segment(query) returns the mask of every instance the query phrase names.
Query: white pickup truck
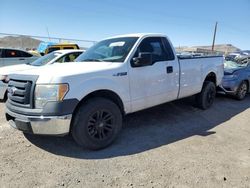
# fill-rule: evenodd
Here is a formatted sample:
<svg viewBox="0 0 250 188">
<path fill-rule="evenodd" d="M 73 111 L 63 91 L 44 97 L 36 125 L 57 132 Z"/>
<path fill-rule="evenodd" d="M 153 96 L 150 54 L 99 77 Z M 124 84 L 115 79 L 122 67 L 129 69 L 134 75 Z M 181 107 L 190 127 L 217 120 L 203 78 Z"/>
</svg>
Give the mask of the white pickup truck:
<svg viewBox="0 0 250 188">
<path fill-rule="evenodd" d="M 106 39 L 97 43 L 77 58 L 77 62 L 72 63 L 56 64 L 49 66 L 44 66 L 37 69 L 24 71 L 20 74 L 12 75 L 8 85 L 8 99 L 6 103 L 6 117 L 12 127 L 16 128 L 22 131 L 34 134 L 57 135 L 64 135 L 71 132 L 75 141 L 83 147 L 96 150 L 106 147 L 114 141 L 121 129 L 123 116 L 127 114 L 181 98 L 196 95 L 197 104 L 200 108 L 205 109 L 209 108 L 212 104 L 214 100 L 216 92 L 216 88 L 221 82 L 223 75 L 223 57 L 218 56 L 187 58 L 177 57 L 171 43 L 166 36 L 159 34 L 130 34 Z"/>
</svg>

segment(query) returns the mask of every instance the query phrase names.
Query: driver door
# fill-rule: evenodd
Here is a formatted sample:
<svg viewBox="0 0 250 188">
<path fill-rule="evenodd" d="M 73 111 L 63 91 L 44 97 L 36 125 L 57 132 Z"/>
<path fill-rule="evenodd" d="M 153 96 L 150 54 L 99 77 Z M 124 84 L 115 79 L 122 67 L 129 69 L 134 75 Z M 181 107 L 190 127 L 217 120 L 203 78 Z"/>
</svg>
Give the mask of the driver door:
<svg viewBox="0 0 250 188">
<path fill-rule="evenodd" d="M 176 99 L 178 94 L 179 86 L 179 68 L 178 63 L 173 54 L 170 57 L 166 50 L 165 46 L 161 37 L 149 37 L 144 39 L 140 44 L 134 56 L 138 58 L 139 52 L 152 53 L 152 65 L 147 66 L 143 66 L 137 67 L 133 66 L 133 60 L 131 60 L 131 67 L 129 72 L 130 76 L 130 91 L 131 97 L 132 111 L 136 111 L 160 104 L 169 101 Z"/>
</svg>

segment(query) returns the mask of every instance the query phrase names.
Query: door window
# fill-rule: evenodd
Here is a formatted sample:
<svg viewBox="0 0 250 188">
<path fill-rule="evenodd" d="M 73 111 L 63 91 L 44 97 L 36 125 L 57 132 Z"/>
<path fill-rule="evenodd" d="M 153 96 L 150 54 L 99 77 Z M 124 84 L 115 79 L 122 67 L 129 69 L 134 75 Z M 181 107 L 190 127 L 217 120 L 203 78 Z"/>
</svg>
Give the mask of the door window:
<svg viewBox="0 0 250 188">
<path fill-rule="evenodd" d="M 32 55 L 23 51 L 17 50 L 5 49 L 3 54 L 2 55 L 3 57 L 8 58 L 12 58 L 25 57 L 23 58 L 28 57 L 32 57 Z"/>
<path fill-rule="evenodd" d="M 61 63 L 68 62 L 74 62 L 77 57 L 82 53 L 80 52 L 73 52 L 75 53 L 70 53 L 63 56 L 56 61 L 57 62 Z"/>
<path fill-rule="evenodd" d="M 22 57 L 32 57 L 34 55 L 24 52 L 25 51 L 20 51 L 21 58 Z"/>
<path fill-rule="evenodd" d="M 172 47 L 171 46 L 168 40 L 164 37 L 162 39 L 164 46 L 167 56 L 167 60 L 174 60 L 175 58 Z"/>
<path fill-rule="evenodd" d="M 21 55 L 20 51 L 16 50 L 14 50 L 6 49 L 4 55 L 3 53 L 3 57 L 8 58 L 14 58 L 21 57 Z"/>
<path fill-rule="evenodd" d="M 164 61 L 168 60 L 167 55 L 166 53 L 160 37 L 151 37 L 144 39 L 139 46 L 135 55 L 135 57 L 138 57 L 139 53 L 152 53 L 152 59 L 153 63 L 160 61 Z"/>
<path fill-rule="evenodd" d="M 60 50 L 60 47 L 51 47 L 48 49 L 48 53 L 58 50 Z"/>
<path fill-rule="evenodd" d="M 73 46 L 71 47 L 63 47 L 63 49 L 75 49 Z"/>
</svg>

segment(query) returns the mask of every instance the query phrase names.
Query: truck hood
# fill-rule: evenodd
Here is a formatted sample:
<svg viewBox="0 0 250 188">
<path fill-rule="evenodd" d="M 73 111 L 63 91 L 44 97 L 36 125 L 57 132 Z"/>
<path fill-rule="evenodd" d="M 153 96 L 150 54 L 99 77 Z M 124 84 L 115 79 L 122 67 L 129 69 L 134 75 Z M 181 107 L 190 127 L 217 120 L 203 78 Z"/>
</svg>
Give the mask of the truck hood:
<svg viewBox="0 0 250 188">
<path fill-rule="evenodd" d="M 19 64 L 21 65 L 16 65 L 1 67 L 0 70 L 0 75 L 7 75 L 11 74 L 18 73 L 21 71 L 32 69 L 36 68 L 37 67 L 26 64 Z"/>
<path fill-rule="evenodd" d="M 64 78 L 69 76 L 98 72 L 102 72 L 106 70 L 111 70 L 116 68 L 120 66 L 122 63 L 104 62 L 70 62 L 68 63 L 56 63 L 49 65 L 42 66 L 35 69 L 30 70 L 26 70 L 19 73 L 19 75 L 38 75 L 39 77 L 39 81 L 37 82 L 44 83 L 48 83 L 52 81 L 53 80 L 61 80 L 58 78 Z M 58 79 L 53 79 L 56 78 Z"/>
<path fill-rule="evenodd" d="M 225 68 L 224 71 L 224 75 L 231 75 L 235 73 L 236 71 L 244 69 L 246 67 L 240 67 L 238 68 Z"/>
</svg>

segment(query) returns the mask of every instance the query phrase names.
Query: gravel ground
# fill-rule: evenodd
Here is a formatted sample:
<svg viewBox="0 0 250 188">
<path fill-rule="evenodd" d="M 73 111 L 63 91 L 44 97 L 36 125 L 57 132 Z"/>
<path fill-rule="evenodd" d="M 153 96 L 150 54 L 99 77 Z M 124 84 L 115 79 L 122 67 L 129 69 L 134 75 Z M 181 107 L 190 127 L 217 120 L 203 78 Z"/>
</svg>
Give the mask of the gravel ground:
<svg viewBox="0 0 250 188">
<path fill-rule="evenodd" d="M 129 115 L 125 119 L 123 131 L 117 141 L 108 148 L 100 151 L 88 151 L 78 147 L 70 137 L 61 138 L 26 135 L 10 127 L 4 119 L 4 104 L 0 104 L 0 140 L 1 144 L 0 165 L 0 187 L 101 187 L 219 187 L 250 187 L 250 99 L 249 95 L 243 102 L 219 95 L 212 108 L 205 111 L 193 107 L 191 98 L 162 105 L 154 108 Z"/>
</svg>

